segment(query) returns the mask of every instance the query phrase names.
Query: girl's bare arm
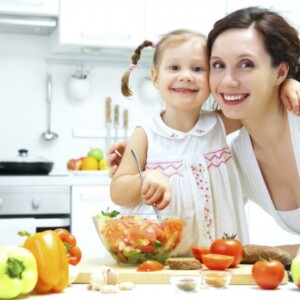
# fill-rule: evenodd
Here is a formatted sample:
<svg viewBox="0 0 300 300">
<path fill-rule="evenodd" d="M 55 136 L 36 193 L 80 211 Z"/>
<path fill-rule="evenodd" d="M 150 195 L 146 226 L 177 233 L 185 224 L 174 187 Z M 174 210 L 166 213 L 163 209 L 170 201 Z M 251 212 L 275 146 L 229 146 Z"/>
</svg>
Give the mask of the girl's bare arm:
<svg viewBox="0 0 300 300">
<path fill-rule="evenodd" d="M 113 202 L 118 205 L 123 206 L 130 206 L 136 204 L 140 201 L 141 195 L 141 183 L 136 164 L 132 155 L 130 149 L 134 149 L 139 159 L 142 170 L 144 170 L 146 161 L 147 149 L 148 144 L 146 135 L 144 131 L 141 127 L 137 127 L 134 131 L 122 156 L 119 167 L 117 168 L 116 172 L 112 178 L 110 189 L 110 195 Z"/>
</svg>

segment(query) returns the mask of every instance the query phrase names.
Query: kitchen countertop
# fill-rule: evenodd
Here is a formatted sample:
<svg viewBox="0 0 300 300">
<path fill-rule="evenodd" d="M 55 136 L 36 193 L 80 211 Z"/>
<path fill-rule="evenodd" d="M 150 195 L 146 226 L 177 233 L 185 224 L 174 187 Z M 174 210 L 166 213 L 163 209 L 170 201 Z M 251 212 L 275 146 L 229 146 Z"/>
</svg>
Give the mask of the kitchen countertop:
<svg viewBox="0 0 300 300">
<path fill-rule="evenodd" d="M 296 287 L 296 285 L 292 283 L 288 283 L 274 290 L 263 290 L 256 286 L 251 285 L 231 285 L 225 289 L 212 289 L 202 288 L 197 292 L 177 292 L 168 284 L 155 285 L 145 284 L 144 285 L 140 284 L 130 291 L 120 291 L 115 294 L 104 294 L 100 292 L 87 290 L 87 284 L 74 284 L 67 288 L 61 293 L 57 294 L 39 295 L 33 295 L 18 297 L 18 299 L 36 300 L 49 299 L 57 300 L 62 299 L 89 299 L 93 300 L 106 299 L 132 299 L 130 300 L 152 299 L 152 300 L 157 298 L 162 299 L 184 299 L 188 298 L 199 299 L 223 299 L 221 300 L 245 299 L 266 300 L 264 299 L 280 300 L 287 299 L 291 300 L 295 299 L 299 300 L 300 294 L 300 289 Z"/>
<path fill-rule="evenodd" d="M 25 176 L 0 176 L 0 186 L 12 186 L 33 185 L 37 186 L 42 185 L 77 185 L 107 185 L 110 183 L 110 179 L 108 176 L 108 171 L 78 171 L 70 172 L 72 171 L 62 174 L 52 174 L 41 176 L 40 175 L 34 176 L 27 175 Z"/>
</svg>

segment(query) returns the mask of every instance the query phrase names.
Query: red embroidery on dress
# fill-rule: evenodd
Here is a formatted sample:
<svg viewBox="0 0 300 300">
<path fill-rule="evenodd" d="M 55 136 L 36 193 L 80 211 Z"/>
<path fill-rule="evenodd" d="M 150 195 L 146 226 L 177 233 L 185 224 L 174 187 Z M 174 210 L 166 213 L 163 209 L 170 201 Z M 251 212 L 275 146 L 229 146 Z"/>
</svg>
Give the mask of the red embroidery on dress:
<svg viewBox="0 0 300 300">
<path fill-rule="evenodd" d="M 178 134 L 174 132 L 169 136 L 172 138 L 178 138 Z"/>
<path fill-rule="evenodd" d="M 204 133 L 206 131 L 201 129 L 196 129 L 196 132 L 200 133 Z"/>
<path fill-rule="evenodd" d="M 198 201 L 204 201 L 204 225 L 203 223 L 204 228 L 203 229 L 205 233 L 205 236 L 211 241 L 215 240 L 212 234 L 213 226 L 213 216 L 212 203 L 209 201 L 212 201 L 209 196 L 209 185 L 206 179 L 207 173 L 207 171 L 205 167 L 201 164 L 196 164 L 198 165 L 191 165 L 191 169 L 197 186 L 200 191 L 200 195 L 201 199 Z"/>
<path fill-rule="evenodd" d="M 177 175 L 183 177 L 183 161 L 173 161 L 169 162 L 155 162 L 147 163 L 145 169 L 148 170 L 160 170 L 163 174 L 169 178 L 172 176 Z"/>
<path fill-rule="evenodd" d="M 231 152 L 229 148 L 230 147 L 225 147 L 225 148 L 215 151 L 207 153 L 204 156 L 207 162 L 207 168 L 210 169 L 211 167 L 215 167 L 217 168 L 221 166 L 223 164 L 228 163 L 226 162 L 232 158 L 232 156 Z"/>
</svg>

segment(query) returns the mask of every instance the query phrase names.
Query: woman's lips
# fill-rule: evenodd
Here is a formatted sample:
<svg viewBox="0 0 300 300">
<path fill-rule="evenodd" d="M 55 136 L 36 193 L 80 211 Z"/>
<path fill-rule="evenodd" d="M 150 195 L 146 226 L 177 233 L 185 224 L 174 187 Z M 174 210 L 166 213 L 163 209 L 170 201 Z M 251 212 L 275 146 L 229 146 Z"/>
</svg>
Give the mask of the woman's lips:
<svg viewBox="0 0 300 300">
<path fill-rule="evenodd" d="M 245 101 L 249 94 L 244 93 L 242 94 L 230 94 L 220 93 L 222 99 L 224 103 L 224 104 L 229 105 L 236 105 L 240 104 Z"/>
</svg>

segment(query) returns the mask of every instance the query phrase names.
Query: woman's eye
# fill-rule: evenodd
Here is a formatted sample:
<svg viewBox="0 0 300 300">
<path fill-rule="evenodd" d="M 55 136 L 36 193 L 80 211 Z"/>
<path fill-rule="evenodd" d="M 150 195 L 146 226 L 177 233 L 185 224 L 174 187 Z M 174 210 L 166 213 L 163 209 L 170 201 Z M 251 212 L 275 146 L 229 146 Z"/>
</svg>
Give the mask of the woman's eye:
<svg viewBox="0 0 300 300">
<path fill-rule="evenodd" d="M 240 66 L 242 68 L 251 68 L 255 65 L 251 62 L 249 61 L 245 61 L 241 63 Z"/>
<path fill-rule="evenodd" d="M 219 62 L 214 62 L 216 63 L 212 63 L 212 68 L 216 69 L 220 69 L 224 68 L 224 64 Z"/>
<path fill-rule="evenodd" d="M 174 65 L 172 66 L 170 66 L 169 69 L 173 71 L 178 71 L 180 68 L 178 66 Z"/>
</svg>

